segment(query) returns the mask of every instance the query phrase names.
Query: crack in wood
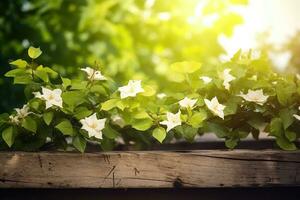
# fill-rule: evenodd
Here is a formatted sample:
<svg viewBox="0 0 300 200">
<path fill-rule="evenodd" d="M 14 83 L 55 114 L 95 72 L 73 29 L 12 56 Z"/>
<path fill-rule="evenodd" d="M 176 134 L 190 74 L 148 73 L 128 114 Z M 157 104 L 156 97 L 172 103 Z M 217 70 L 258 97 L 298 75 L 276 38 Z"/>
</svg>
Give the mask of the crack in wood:
<svg viewBox="0 0 300 200">
<path fill-rule="evenodd" d="M 37 154 L 39 164 L 40 168 L 43 168 L 42 160 L 40 154 Z"/>
<path fill-rule="evenodd" d="M 194 156 L 205 157 L 219 159 L 229 160 L 246 161 L 252 162 L 253 161 L 271 162 L 278 162 L 289 163 L 293 163 L 300 164 L 300 161 L 289 161 L 285 160 L 271 159 L 250 158 L 242 158 L 228 157 L 216 156 L 208 155 L 192 154 Z"/>
<path fill-rule="evenodd" d="M 110 174 L 115 170 L 116 166 L 114 165 L 105 177 L 104 179 L 107 179 Z"/>
<path fill-rule="evenodd" d="M 134 170 L 135 176 L 138 176 L 136 175 L 140 173 L 140 172 L 135 166 Z"/>
</svg>

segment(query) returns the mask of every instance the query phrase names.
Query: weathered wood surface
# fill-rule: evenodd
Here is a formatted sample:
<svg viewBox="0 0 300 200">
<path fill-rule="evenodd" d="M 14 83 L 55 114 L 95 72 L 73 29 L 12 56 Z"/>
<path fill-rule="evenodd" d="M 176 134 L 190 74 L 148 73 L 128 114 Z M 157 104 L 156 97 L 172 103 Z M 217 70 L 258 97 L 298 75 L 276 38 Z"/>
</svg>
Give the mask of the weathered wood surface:
<svg viewBox="0 0 300 200">
<path fill-rule="evenodd" d="M 0 152 L 0 187 L 4 188 L 17 187 L 62 188 L 160 188 L 183 187 L 224 187 L 295 186 L 300 186 L 300 151 L 288 152 L 272 150 L 236 150 L 232 151 L 212 150 L 198 150 L 194 151 L 171 152 L 163 151 L 144 151 L 92 153 L 78 154 L 80 153 L 48 152 L 31 153 L 21 152 Z"/>
</svg>

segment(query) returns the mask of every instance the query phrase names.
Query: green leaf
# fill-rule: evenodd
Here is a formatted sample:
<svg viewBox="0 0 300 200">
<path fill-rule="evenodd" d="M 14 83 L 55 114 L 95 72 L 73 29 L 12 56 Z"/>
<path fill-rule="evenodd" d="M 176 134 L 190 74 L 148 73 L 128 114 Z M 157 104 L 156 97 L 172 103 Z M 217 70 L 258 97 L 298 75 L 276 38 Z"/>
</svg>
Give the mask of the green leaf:
<svg viewBox="0 0 300 200">
<path fill-rule="evenodd" d="M 65 119 L 57 125 L 54 127 L 56 128 L 65 135 L 67 135 L 72 136 L 73 134 L 73 127 L 70 121 L 66 119 Z"/>
<path fill-rule="evenodd" d="M 104 86 L 100 85 L 93 85 L 90 89 L 91 92 L 93 93 L 97 93 L 103 95 L 107 95 L 107 91 L 106 91 Z"/>
<path fill-rule="evenodd" d="M 205 132 L 211 132 L 215 134 L 216 134 L 217 137 L 222 138 L 226 137 L 227 136 L 229 131 L 228 130 L 227 128 L 218 124 L 209 122 L 207 123 L 206 123 L 204 128 Z"/>
<path fill-rule="evenodd" d="M 284 134 L 283 135 L 284 131 L 282 121 L 280 118 L 274 118 L 271 120 L 270 127 L 270 134 L 277 137 L 282 137 Z"/>
<path fill-rule="evenodd" d="M 164 128 L 160 127 L 156 128 L 155 128 L 152 133 L 152 136 L 157 139 L 160 143 L 162 143 L 166 136 L 166 130 Z"/>
<path fill-rule="evenodd" d="M 137 111 L 132 113 L 131 117 L 134 119 L 144 119 L 149 118 L 150 120 L 150 117 L 148 113 L 146 111 L 142 110 L 137 110 Z"/>
<path fill-rule="evenodd" d="M 227 139 L 225 142 L 226 147 L 232 149 L 233 149 L 237 146 L 239 139 L 235 138 L 229 138 L 231 139 Z"/>
<path fill-rule="evenodd" d="M 62 85 L 65 89 L 69 86 L 71 86 L 71 80 L 70 79 L 61 77 L 62 83 Z"/>
<path fill-rule="evenodd" d="M 16 60 L 9 63 L 9 64 L 13 65 L 19 68 L 26 68 L 27 64 L 28 64 L 25 60 L 19 59 Z"/>
<path fill-rule="evenodd" d="M 33 59 L 35 59 L 39 57 L 42 53 L 42 52 L 40 48 L 36 48 L 31 46 L 30 48 L 29 46 L 28 53 L 29 57 Z"/>
<path fill-rule="evenodd" d="M 117 106 L 117 103 L 121 100 L 117 99 L 110 99 L 101 104 L 101 110 L 103 110 L 108 111 Z"/>
<path fill-rule="evenodd" d="M 195 112 L 189 120 L 189 123 L 192 127 L 197 128 L 202 127 L 203 124 L 202 123 L 207 117 L 207 113 L 205 111 L 201 111 L 199 112 Z"/>
<path fill-rule="evenodd" d="M 3 130 L 2 135 L 3 140 L 4 140 L 9 147 L 11 147 L 13 145 L 15 138 L 14 130 L 13 126 L 11 126 Z"/>
<path fill-rule="evenodd" d="M 79 107 L 75 109 L 74 113 L 74 117 L 79 120 L 89 116 L 93 113 L 93 111 L 88 109 L 88 108 L 81 106 L 83 107 Z"/>
<path fill-rule="evenodd" d="M 50 125 L 51 122 L 53 118 L 54 114 L 51 110 L 50 112 L 47 112 L 43 114 L 43 118 L 45 123 L 48 125 Z"/>
<path fill-rule="evenodd" d="M 58 73 L 52 69 L 48 67 L 43 67 L 42 70 L 43 71 L 47 73 L 51 76 L 53 77 L 57 77 Z"/>
<path fill-rule="evenodd" d="M 292 95 L 296 92 L 296 86 L 294 84 L 290 83 L 291 84 L 277 84 L 276 89 L 277 98 L 280 104 L 284 106 L 288 105 L 291 100 Z"/>
<path fill-rule="evenodd" d="M 79 91 L 66 91 L 68 92 L 64 92 L 62 95 L 63 102 L 67 104 L 71 109 L 74 109 L 74 107 L 81 104 L 85 102 L 85 96 L 83 92 Z"/>
<path fill-rule="evenodd" d="M 295 112 L 287 108 L 285 109 L 280 110 L 279 115 L 283 123 L 284 129 L 287 129 L 294 121 L 293 113 L 294 115 L 295 113 Z"/>
<path fill-rule="evenodd" d="M 233 97 L 229 99 L 225 105 L 226 106 L 224 110 L 224 114 L 225 116 L 230 115 L 232 115 L 236 113 L 237 111 L 238 105 L 237 101 L 238 103 L 238 99 Z"/>
<path fill-rule="evenodd" d="M 294 143 L 290 142 L 289 140 L 284 137 L 278 137 L 277 139 L 276 137 L 276 142 L 279 147 L 285 150 L 297 150 L 297 148 Z"/>
<path fill-rule="evenodd" d="M 28 116 L 24 118 L 22 122 L 22 127 L 23 127 L 29 131 L 30 131 L 34 133 L 36 133 L 37 128 L 37 124 L 36 122 L 32 117 Z"/>
<path fill-rule="evenodd" d="M 45 82 L 49 82 L 49 80 L 48 73 L 42 70 L 35 70 L 35 75 Z"/>
<path fill-rule="evenodd" d="M 153 123 L 151 119 L 147 118 L 145 119 L 136 119 L 132 120 L 132 123 L 131 124 L 133 128 L 137 130 L 144 131 L 148 129 L 152 126 Z"/>
<path fill-rule="evenodd" d="M 73 138 L 72 143 L 75 148 L 82 153 L 85 151 L 87 141 L 82 137 L 83 136 L 78 135 L 74 137 Z"/>
<path fill-rule="evenodd" d="M 26 85 L 32 83 L 32 76 L 29 74 L 22 74 L 24 75 L 16 76 L 14 79 L 14 84 L 24 84 Z"/>
<path fill-rule="evenodd" d="M 261 128 L 265 125 L 265 121 L 264 123 L 263 118 L 261 118 L 257 116 L 257 117 L 254 118 L 247 121 L 248 124 L 254 128 L 258 130 L 260 130 L 260 128 Z"/>
<path fill-rule="evenodd" d="M 106 137 L 110 139 L 114 139 L 118 137 L 119 135 L 120 137 L 120 134 L 108 125 L 107 124 L 103 130 L 103 133 Z"/>
<path fill-rule="evenodd" d="M 296 133 L 292 131 L 287 131 L 286 129 L 285 134 L 286 138 L 291 142 L 295 141 L 297 138 L 297 134 Z"/>
<path fill-rule="evenodd" d="M 72 80 L 71 89 L 74 90 L 83 90 L 87 88 L 87 83 L 88 83 L 87 81 L 77 80 Z"/>
<path fill-rule="evenodd" d="M 25 74 L 26 73 L 27 73 L 25 69 L 15 69 L 11 70 L 6 73 L 5 74 L 6 77 L 14 77 Z"/>
<path fill-rule="evenodd" d="M 198 129 L 187 125 L 183 125 L 177 128 L 180 130 L 180 128 L 182 128 L 182 132 L 183 136 L 187 141 L 192 142 L 194 141 L 194 139 L 198 132 Z"/>
</svg>

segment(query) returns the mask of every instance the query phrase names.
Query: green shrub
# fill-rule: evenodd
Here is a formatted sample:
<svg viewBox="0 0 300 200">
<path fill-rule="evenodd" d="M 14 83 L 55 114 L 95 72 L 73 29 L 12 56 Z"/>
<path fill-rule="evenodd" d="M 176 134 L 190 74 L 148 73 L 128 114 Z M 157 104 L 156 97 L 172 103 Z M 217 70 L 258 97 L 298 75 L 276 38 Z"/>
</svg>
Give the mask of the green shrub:
<svg viewBox="0 0 300 200">
<path fill-rule="evenodd" d="M 43 52 L 38 48 L 30 47 L 28 50 L 29 60 L 18 59 L 10 63 L 14 67 L 5 76 L 13 78 L 15 84 L 21 84 L 25 86 L 25 94 L 28 100 L 24 106 L 10 114 L 5 113 L 0 116 L 0 129 L 2 133 L 0 144 L 2 149 L 9 148 L 16 150 L 37 150 L 49 143 L 64 149 L 71 145 L 83 153 L 88 141 L 96 142 L 105 150 L 113 149 L 119 143 L 134 143 L 140 147 L 157 142 L 168 142 L 174 138 L 183 138 L 190 142 L 197 136 L 210 132 L 225 140 L 225 145 L 229 148 L 234 148 L 240 140 L 251 134 L 257 140 L 261 131 L 269 132 L 268 136 L 275 138 L 278 146 L 286 150 L 293 150 L 297 149 L 295 142 L 299 136 L 300 119 L 299 102 L 300 91 L 298 87 L 300 80 L 294 76 L 282 76 L 273 72 L 264 58 L 252 58 L 251 52 L 247 54 L 237 52 L 229 62 L 219 64 L 214 67 L 205 67 L 201 63 L 188 61 L 174 63 L 169 67 L 168 77 L 173 86 L 168 89 L 166 94 L 159 92 L 151 83 L 140 80 L 130 80 L 126 86 L 104 74 L 100 73 L 100 66 L 88 67 L 81 69 L 86 78 L 84 80 L 62 77 L 52 69 L 39 64 L 36 60 Z"/>
</svg>

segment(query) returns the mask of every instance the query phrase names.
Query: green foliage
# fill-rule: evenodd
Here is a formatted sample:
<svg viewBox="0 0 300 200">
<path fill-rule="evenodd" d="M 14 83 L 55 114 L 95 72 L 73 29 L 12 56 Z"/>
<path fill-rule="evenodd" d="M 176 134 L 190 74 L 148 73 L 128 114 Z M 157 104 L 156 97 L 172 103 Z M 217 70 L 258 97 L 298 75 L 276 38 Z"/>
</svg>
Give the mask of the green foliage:
<svg viewBox="0 0 300 200">
<path fill-rule="evenodd" d="M 300 118 L 298 84 L 294 77 L 275 74 L 268 66 L 268 61 L 262 58 L 255 60 L 239 51 L 231 61 L 219 64 L 216 68 L 204 68 L 197 62 L 177 62 L 171 67 L 175 74 L 180 74 L 184 84 L 173 81 L 174 87 L 170 88 L 166 97 L 157 94 L 162 92 L 148 81 L 130 80 L 126 86 L 115 83 L 111 77 L 99 70 L 96 66 L 84 69 L 86 78 L 82 79 L 63 78 L 51 69 L 38 64 L 35 60 L 27 63 L 24 68 L 12 62 L 13 69 L 5 75 L 18 80 L 28 74 L 28 82 L 23 82 L 28 102 L 21 108 L 17 109 L 9 115 L 5 114 L 0 115 L 0 127 L 3 139 L 8 146 L 18 150 L 36 150 L 45 145 L 47 138 L 59 148 L 66 148 L 71 145 L 79 151 L 84 152 L 87 142 L 91 141 L 100 145 L 103 150 L 111 150 L 121 141 L 126 144 L 132 141 L 138 146 L 151 145 L 154 139 L 161 143 L 170 141 L 173 137 L 177 139 L 182 138 L 189 142 L 194 141 L 195 137 L 208 133 L 212 133 L 225 141 L 225 146 L 231 149 L 236 147 L 239 141 L 247 137 L 251 132 L 255 140 L 259 138 L 261 130 L 269 131 L 269 137 L 274 137 L 277 145 L 284 150 L 297 150 L 295 142 L 299 137 Z M 206 83 L 200 77 L 208 77 L 212 80 Z M 71 143 L 65 141 L 69 138 L 73 139 Z M 30 56 L 35 57 L 40 53 L 38 52 Z M 278 86 L 279 83 L 283 83 L 284 87 Z M 256 67 L 264 65 L 264 69 Z M 276 81 L 277 86 L 273 87 Z"/>
<path fill-rule="evenodd" d="M 36 48 L 31 46 L 28 50 L 28 54 L 30 58 L 35 59 L 39 57 L 42 53 L 41 49 L 40 48 Z"/>
<path fill-rule="evenodd" d="M 73 134 L 73 127 L 70 121 L 66 119 L 63 119 L 63 121 L 56 125 L 55 128 L 56 128 L 64 134 L 62 135 L 68 135 L 72 136 Z"/>
<path fill-rule="evenodd" d="M 35 133 L 36 133 L 37 129 L 37 123 L 32 117 L 28 116 L 24 118 L 22 122 L 22 127 L 23 127 L 29 131 Z"/>
<path fill-rule="evenodd" d="M 3 130 L 2 133 L 2 137 L 3 139 L 10 148 L 13 144 L 15 139 L 14 130 L 12 126 L 9 126 L 9 127 Z"/>
<path fill-rule="evenodd" d="M 161 143 L 162 143 L 166 136 L 166 132 L 164 128 L 160 127 L 158 127 L 154 129 L 152 133 L 153 137 L 159 141 Z"/>
</svg>

